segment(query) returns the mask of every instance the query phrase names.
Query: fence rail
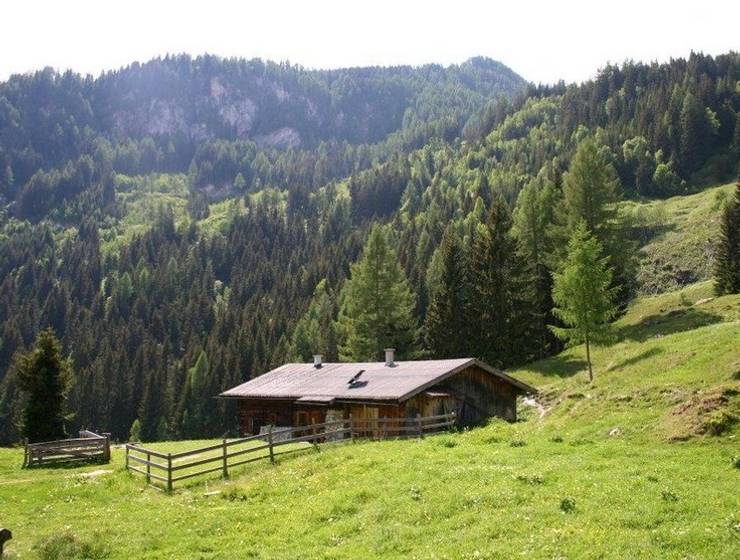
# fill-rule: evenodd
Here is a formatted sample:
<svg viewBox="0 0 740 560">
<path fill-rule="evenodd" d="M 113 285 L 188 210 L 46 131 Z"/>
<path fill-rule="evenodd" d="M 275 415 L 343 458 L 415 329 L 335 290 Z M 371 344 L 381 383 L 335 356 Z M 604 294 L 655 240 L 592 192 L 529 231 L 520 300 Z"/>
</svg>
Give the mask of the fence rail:
<svg viewBox="0 0 740 560">
<path fill-rule="evenodd" d="M 28 467 L 77 461 L 89 461 L 110 462 L 110 438 L 109 434 L 100 435 L 83 429 L 79 434 L 80 438 L 73 438 L 62 440 L 34 443 L 25 445 L 24 467 Z"/>
<path fill-rule="evenodd" d="M 378 439 L 415 437 L 422 438 L 426 435 L 446 430 L 454 426 L 456 417 L 453 413 L 424 417 L 418 415 L 414 418 L 350 418 L 305 426 L 278 428 L 269 427 L 266 433 L 230 440 L 224 439 L 221 443 L 176 453 L 163 453 L 132 443 L 125 446 L 125 463 L 127 470 L 144 476 L 150 485 L 154 481 L 162 483 L 167 491 L 172 491 L 174 483 L 190 479 L 198 476 L 220 472 L 223 477 L 228 477 L 229 469 L 259 460 L 268 460 L 274 463 L 277 456 L 293 453 L 328 443 L 365 438 Z M 217 465 L 198 470 L 187 471 L 207 465 Z M 293 448 L 284 449 L 285 445 Z"/>
</svg>

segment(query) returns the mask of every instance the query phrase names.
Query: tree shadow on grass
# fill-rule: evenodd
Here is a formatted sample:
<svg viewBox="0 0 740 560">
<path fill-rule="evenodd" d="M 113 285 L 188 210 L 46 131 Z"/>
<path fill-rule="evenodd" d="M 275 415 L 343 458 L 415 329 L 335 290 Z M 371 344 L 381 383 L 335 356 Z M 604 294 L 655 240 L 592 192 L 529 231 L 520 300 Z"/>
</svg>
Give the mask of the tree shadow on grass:
<svg viewBox="0 0 740 560">
<path fill-rule="evenodd" d="M 630 358 L 624 360 L 614 365 L 611 365 L 608 369 L 608 371 L 613 371 L 622 369 L 633 365 L 641 361 L 658 355 L 664 352 L 663 348 L 653 347 L 638 354 Z"/>
<path fill-rule="evenodd" d="M 568 356 L 556 355 L 545 360 L 528 364 L 527 369 L 534 371 L 548 377 L 556 377 L 563 378 L 570 377 L 578 373 L 586 371 L 587 367 L 587 363 L 585 359 Z"/>
<path fill-rule="evenodd" d="M 654 314 L 643 318 L 637 324 L 625 326 L 619 329 L 618 336 L 620 340 L 631 340 L 641 342 L 653 338 L 688 331 L 701 327 L 723 322 L 722 316 L 693 307 L 675 309 L 665 313 Z"/>
</svg>

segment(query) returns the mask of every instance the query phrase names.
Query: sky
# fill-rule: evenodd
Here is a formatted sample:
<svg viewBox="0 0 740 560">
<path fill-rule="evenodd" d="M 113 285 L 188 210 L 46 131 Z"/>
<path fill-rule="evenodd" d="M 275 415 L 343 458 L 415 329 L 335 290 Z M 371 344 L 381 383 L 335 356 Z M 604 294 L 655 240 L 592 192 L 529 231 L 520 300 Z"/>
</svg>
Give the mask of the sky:
<svg viewBox="0 0 740 560">
<path fill-rule="evenodd" d="M 579 82 L 590 78 L 607 63 L 632 59 L 646 62 L 686 56 L 693 50 L 715 55 L 740 48 L 740 1 L 680 1 L 623 0 L 607 2 L 509 0 L 505 1 L 435 0 L 312 0 L 208 1 L 130 0 L 115 2 L 107 0 L 4 0 L 0 25 L 0 79 L 49 66 L 94 74 L 169 53 L 212 54 L 231 57 L 260 58 L 301 64 L 309 68 L 333 68 L 351 66 L 438 63 L 448 65 L 479 55 L 500 60 L 531 82 L 551 83 L 561 79 Z"/>
</svg>

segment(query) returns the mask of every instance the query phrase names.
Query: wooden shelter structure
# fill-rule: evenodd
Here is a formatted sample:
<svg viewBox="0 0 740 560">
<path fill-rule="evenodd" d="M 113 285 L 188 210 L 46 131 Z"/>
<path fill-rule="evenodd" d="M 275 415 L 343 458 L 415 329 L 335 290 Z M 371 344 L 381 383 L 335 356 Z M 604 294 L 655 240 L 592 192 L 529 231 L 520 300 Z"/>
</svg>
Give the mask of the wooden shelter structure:
<svg viewBox="0 0 740 560">
<path fill-rule="evenodd" d="M 536 389 L 475 358 L 410 361 L 394 361 L 393 349 L 386 349 L 386 362 L 323 363 L 320 355 L 314 356 L 314 363 L 292 363 L 286 364 L 220 394 L 221 398 L 236 399 L 241 435 L 258 434 L 264 426 L 308 426 L 348 418 L 362 419 L 405 418 L 455 413 L 458 425 L 476 425 L 494 416 L 516 421 L 517 396 L 536 392 Z"/>
</svg>

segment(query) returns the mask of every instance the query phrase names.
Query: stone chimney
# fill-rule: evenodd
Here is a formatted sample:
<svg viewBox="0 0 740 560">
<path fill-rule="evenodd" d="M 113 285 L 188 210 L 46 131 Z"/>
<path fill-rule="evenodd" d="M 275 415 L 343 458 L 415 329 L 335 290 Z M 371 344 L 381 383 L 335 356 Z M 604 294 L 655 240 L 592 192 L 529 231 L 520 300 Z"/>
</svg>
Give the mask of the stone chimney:
<svg viewBox="0 0 740 560">
<path fill-rule="evenodd" d="M 388 367 L 394 367 L 395 365 L 394 358 L 395 348 L 386 348 L 384 349 L 385 353 L 385 366 Z"/>
<path fill-rule="evenodd" d="M 322 355 L 320 354 L 314 354 L 313 358 L 314 360 L 314 367 L 318 369 L 322 367 Z"/>
</svg>

